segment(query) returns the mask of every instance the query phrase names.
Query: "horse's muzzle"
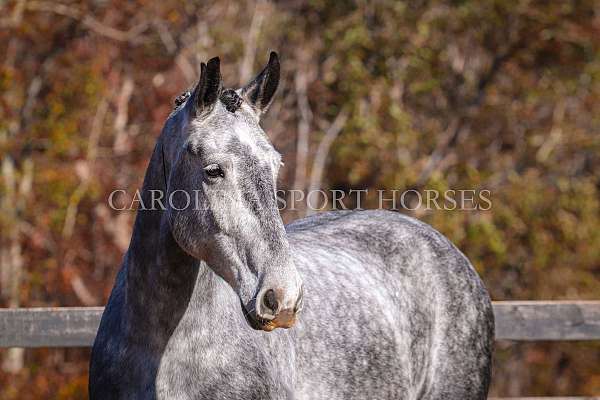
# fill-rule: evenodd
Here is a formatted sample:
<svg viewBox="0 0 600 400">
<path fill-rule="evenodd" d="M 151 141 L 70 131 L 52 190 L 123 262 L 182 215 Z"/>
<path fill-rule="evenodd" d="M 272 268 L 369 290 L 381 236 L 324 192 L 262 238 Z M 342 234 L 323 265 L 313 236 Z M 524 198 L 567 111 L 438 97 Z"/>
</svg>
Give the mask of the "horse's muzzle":
<svg viewBox="0 0 600 400">
<path fill-rule="evenodd" d="M 287 329 L 292 327 L 296 322 L 296 317 L 297 313 L 292 310 L 284 310 L 279 313 L 275 319 L 267 321 L 267 323 L 260 328 L 265 331 L 271 331 L 277 328 L 283 328 Z"/>
<path fill-rule="evenodd" d="M 298 297 L 292 307 L 286 308 L 282 307 L 283 301 L 281 292 L 276 290 L 267 290 L 263 295 L 256 299 L 257 306 L 253 312 L 245 312 L 247 322 L 255 329 L 269 332 L 277 328 L 283 328 L 285 329 L 293 327 L 296 322 L 298 313 L 301 311 L 303 304 L 303 288 L 301 288 Z M 246 311 L 244 306 L 241 307 Z"/>
</svg>

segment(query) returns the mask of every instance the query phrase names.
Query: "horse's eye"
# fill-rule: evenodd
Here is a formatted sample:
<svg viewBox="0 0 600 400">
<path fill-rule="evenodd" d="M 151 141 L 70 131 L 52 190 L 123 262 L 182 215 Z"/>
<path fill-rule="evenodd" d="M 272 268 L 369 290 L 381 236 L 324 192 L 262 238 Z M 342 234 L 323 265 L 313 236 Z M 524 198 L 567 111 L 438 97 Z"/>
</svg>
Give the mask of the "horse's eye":
<svg viewBox="0 0 600 400">
<path fill-rule="evenodd" d="M 224 172 L 218 164 L 210 164 L 204 168 L 204 170 L 206 174 L 209 178 L 221 178 L 225 176 Z"/>
</svg>

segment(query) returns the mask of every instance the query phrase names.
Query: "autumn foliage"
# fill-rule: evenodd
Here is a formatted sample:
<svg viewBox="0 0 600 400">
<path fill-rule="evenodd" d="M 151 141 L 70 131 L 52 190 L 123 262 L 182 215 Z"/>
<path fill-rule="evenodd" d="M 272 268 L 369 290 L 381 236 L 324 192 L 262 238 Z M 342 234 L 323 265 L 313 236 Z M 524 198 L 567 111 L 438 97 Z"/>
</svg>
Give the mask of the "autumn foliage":
<svg viewBox="0 0 600 400">
<path fill-rule="evenodd" d="M 0 3 L 0 305 L 10 307 L 103 305 L 129 241 L 134 212 L 111 210 L 106 200 L 114 188 L 132 192 L 140 186 L 152 148 L 176 97 L 198 79 L 200 61 L 219 55 L 226 86 L 233 87 L 248 80 L 266 61 L 269 50 L 278 50 L 282 60 L 282 81 L 278 96 L 262 125 L 284 157 L 279 186 L 287 189 L 386 190 L 490 190 L 492 206 L 488 211 L 417 209 L 403 211 L 426 221 L 449 237 L 473 261 L 495 300 L 600 299 L 600 4 L 594 0 L 534 1 L 281 1 L 131 1 L 103 0 L 73 1 L 19 0 Z M 498 396 L 535 395 L 600 395 L 600 343 L 497 343 L 492 394 Z M 1 350 L 0 395 L 2 399 L 87 399 L 88 349 Z M 304 215 L 307 209 L 282 211 L 286 222 Z M 369 197 L 362 206 L 377 207 L 377 197 Z"/>
</svg>

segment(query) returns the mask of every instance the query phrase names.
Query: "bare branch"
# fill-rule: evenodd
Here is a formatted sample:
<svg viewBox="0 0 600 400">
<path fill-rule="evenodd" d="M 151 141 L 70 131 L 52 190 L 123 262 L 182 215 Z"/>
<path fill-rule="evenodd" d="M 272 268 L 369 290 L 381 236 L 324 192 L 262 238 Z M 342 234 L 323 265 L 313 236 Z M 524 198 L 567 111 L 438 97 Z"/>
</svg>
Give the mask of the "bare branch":
<svg viewBox="0 0 600 400">
<path fill-rule="evenodd" d="M 493 80 L 502 66 L 520 50 L 523 46 L 522 41 L 518 41 L 508 46 L 507 50 L 502 53 L 495 56 L 490 67 L 486 73 L 482 75 L 478 83 L 476 95 L 467 106 L 474 107 L 480 106 L 484 99 L 486 89 Z"/>
<path fill-rule="evenodd" d="M 181 71 L 185 77 L 188 83 L 192 83 L 197 77 L 196 69 L 194 68 L 192 64 L 182 51 L 175 59 L 175 63 Z"/>
<path fill-rule="evenodd" d="M 563 134 L 562 124 L 564 120 L 566 109 L 566 102 L 563 100 L 559 100 L 554 109 L 552 121 L 553 121 L 551 129 L 549 134 L 536 153 L 536 157 L 537 161 L 542 163 L 546 161 L 552 152 L 560 142 L 562 140 Z"/>
<path fill-rule="evenodd" d="M 174 54 L 176 51 L 178 46 L 167 26 L 163 21 L 157 18 L 153 21 L 153 25 L 158 33 L 161 40 L 166 49 L 169 54 Z"/>
<path fill-rule="evenodd" d="M 88 189 L 94 163 L 97 153 L 98 142 L 102 131 L 103 122 L 108 110 L 108 102 L 104 97 L 98 107 L 95 116 L 93 120 L 88 143 L 87 155 L 86 160 L 81 162 L 79 166 L 80 183 L 70 196 L 62 232 L 63 237 L 68 239 L 73 235 L 79 204 Z"/>
<path fill-rule="evenodd" d="M 74 292 L 83 305 L 88 306 L 95 306 L 99 304 L 99 300 L 92 293 L 85 284 L 83 280 L 79 275 L 75 274 L 75 276 L 70 279 L 71 286 Z"/>
<path fill-rule="evenodd" d="M 114 137 L 113 148 L 116 154 L 124 154 L 128 149 L 127 141 L 128 137 L 126 128 L 129 116 L 128 106 L 134 90 L 134 82 L 131 76 L 126 76 L 124 80 L 117 99 L 117 114 L 114 121 L 115 139 Z"/>
<path fill-rule="evenodd" d="M 29 11 L 47 12 L 52 13 L 80 21 L 84 26 L 102 36 L 121 42 L 135 42 L 138 37 L 148 28 L 148 24 L 144 22 L 133 27 L 126 31 L 120 30 L 103 24 L 95 18 L 89 15 L 85 14 L 77 8 L 65 4 L 43 1 L 26 1 L 18 4 L 24 3 L 24 8 Z M 14 16 L 0 20 L 0 27 L 17 27 L 21 18 L 17 18 Z"/>
<path fill-rule="evenodd" d="M 502 53 L 495 56 L 488 71 L 483 74 L 480 78 L 477 87 L 476 92 L 471 100 L 466 104 L 465 115 L 453 117 L 441 139 L 432 153 L 417 180 L 417 186 L 423 185 L 429 178 L 440 166 L 441 162 L 445 159 L 444 154 L 457 143 L 460 134 L 464 131 L 468 113 L 482 104 L 485 98 L 487 88 L 493 80 L 502 66 L 522 48 L 521 42 L 516 42 L 508 46 L 507 50 Z"/>
<path fill-rule="evenodd" d="M 307 92 L 308 78 L 306 70 L 301 67 L 295 75 L 295 86 L 297 101 L 297 105 L 300 116 L 298 123 L 298 127 L 296 155 L 295 175 L 293 187 L 295 189 L 302 190 L 306 189 L 306 171 L 309 147 L 310 129 L 313 115 L 308 102 Z"/>
<path fill-rule="evenodd" d="M 4 195 L 0 200 L 0 210 L 9 223 L 0 232 L 0 260 L 1 294 L 8 300 L 8 307 L 20 307 L 20 291 L 23 274 L 24 262 L 19 228 L 18 205 L 21 199 L 17 189 L 17 173 L 14 162 L 10 156 L 6 156 L 2 162 L 2 174 L 5 190 Z M 2 363 L 2 370 L 9 373 L 17 373 L 24 365 L 24 352 L 16 349 L 10 349 L 5 356 Z"/>
<path fill-rule="evenodd" d="M 311 191 L 320 189 L 322 185 L 323 173 L 329 152 L 333 143 L 344 127 L 348 119 L 349 114 L 346 110 L 342 110 L 336 117 L 327 130 L 318 146 L 311 170 L 309 189 Z M 306 214 L 306 215 L 310 215 L 314 213 L 313 209 L 308 208 Z"/>
<path fill-rule="evenodd" d="M 240 67 L 240 81 L 242 84 L 250 79 L 253 69 L 257 47 L 257 41 L 265 15 L 265 10 L 266 0 L 257 0 L 255 4 L 253 16 L 244 46 L 244 55 Z"/>
<path fill-rule="evenodd" d="M 438 142 L 434 150 L 427 160 L 427 162 L 417 180 L 416 185 L 419 186 L 423 185 L 436 170 L 445 153 L 456 141 L 463 126 L 464 119 L 460 117 L 453 117 L 444 133 L 443 132 L 442 137 Z"/>
</svg>

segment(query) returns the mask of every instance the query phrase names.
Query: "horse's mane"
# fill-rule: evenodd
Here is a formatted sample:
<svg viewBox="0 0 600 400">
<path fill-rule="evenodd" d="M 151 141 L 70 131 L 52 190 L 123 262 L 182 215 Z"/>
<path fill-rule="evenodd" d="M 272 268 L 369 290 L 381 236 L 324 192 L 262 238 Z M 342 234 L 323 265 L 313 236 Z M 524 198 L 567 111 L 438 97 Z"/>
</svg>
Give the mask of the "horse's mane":
<svg viewBox="0 0 600 400">
<path fill-rule="evenodd" d="M 241 107 L 242 99 L 233 89 L 224 89 L 219 98 L 220 100 L 225 106 L 228 111 L 233 113 Z M 186 90 L 175 98 L 173 112 L 178 110 L 187 100 L 191 96 L 192 92 L 190 90 Z"/>
<path fill-rule="evenodd" d="M 186 101 L 191 95 L 191 90 L 187 90 L 185 91 L 175 98 L 174 103 L 175 105 L 173 111 L 175 111 L 179 109 Z"/>
</svg>

